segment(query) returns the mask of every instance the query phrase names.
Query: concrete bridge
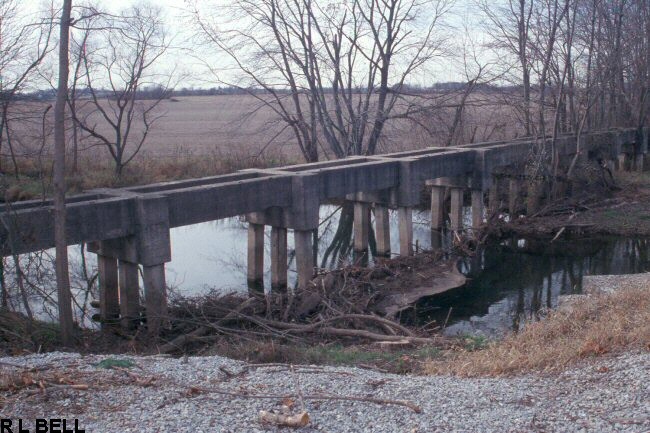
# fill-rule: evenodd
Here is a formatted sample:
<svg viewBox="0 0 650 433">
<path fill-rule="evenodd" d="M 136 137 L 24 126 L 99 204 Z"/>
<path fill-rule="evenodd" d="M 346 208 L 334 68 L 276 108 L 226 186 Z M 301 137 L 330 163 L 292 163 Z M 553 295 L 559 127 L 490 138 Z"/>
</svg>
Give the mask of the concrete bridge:
<svg viewBox="0 0 650 433">
<path fill-rule="evenodd" d="M 500 194 L 495 176 L 508 173 L 508 210 L 515 214 L 520 207 L 519 198 L 523 182 L 520 176 L 534 146 L 550 148 L 552 142 L 525 138 L 505 142 L 475 143 L 456 147 L 432 148 L 373 156 L 348 157 L 344 159 L 268 169 L 243 170 L 232 174 L 118 189 L 100 189 L 67 198 L 67 244 L 89 243 L 89 250 L 98 255 L 101 321 L 107 324 L 119 322 L 128 327 L 140 314 L 138 265 L 143 269 L 144 299 L 149 330 L 156 333 L 166 313 L 165 263 L 171 261 L 170 228 L 242 215 L 246 215 L 248 223 L 248 279 L 250 283 L 260 283 L 263 277 L 264 225 L 271 225 L 271 251 L 272 287 L 287 286 L 287 229 L 294 232 L 298 285 L 304 286 L 313 278 L 312 232 L 318 228 L 320 205 L 334 199 L 354 201 L 354 250 L 367 251 L 370 226 L 370 208 L 374 206 L 377 255 L 390 255 L 389 207 L 398 209 L 400 255 L 412 255 L 412 209 L 420 205 L 422 193 L 427 187 L 431 188 L 432 230 L 443 225 L 445 188 L 449 188 L 451 197 L 450 219 L 452 231 L 463 229 L 461 215 L 465 191 L 471 191 L 472 227 L 476 228 L 483 223 L 485 195 L 490 208 L 496 209 Z M 52 202 L 35 200 L 0 206 L 0 246 L 3 256 L 22 254 L 54 247 Z M 618 166 L 643 170 L 649 144 L 649 127 L 642 130 L 622 129 L 591 133 L 581 137 L 587 157 L 602 159 Z M 566 166 L 576 152 L 576 136 L 562 134 L 555 143 L 562 164 Z M 529 211 L 534 211 L 535 201 L 529 198 L 541 193 L 530 190 L 528 194 Z"/>
</svg>

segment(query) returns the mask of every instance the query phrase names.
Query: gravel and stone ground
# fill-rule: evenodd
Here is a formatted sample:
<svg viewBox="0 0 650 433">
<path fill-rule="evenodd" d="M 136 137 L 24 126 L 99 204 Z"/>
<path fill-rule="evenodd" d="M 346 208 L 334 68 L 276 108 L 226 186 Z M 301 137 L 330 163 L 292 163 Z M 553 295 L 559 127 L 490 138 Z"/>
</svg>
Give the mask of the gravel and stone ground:
<svg viewBox="0 0 650 433">
<path fill-rule="evenodd" d="M 650 288 L 650 273 L 641 273 L 637 274 L 603 275 L 587 276 L 583 277 L 583 285 L 582 290 L 585 295 L 590 295 L 602 293 L 611 293 L 622 287 L 635 286 Z"/>
<path fill-rule="evenodd" d="M 183 358 L 106 356 L 53 353 L 0 359 L 0 371 L 6 383 L 12 376 L 45 380 L 45 391 L 38 391 L 35 386 L 0 393 L 0 418 L 33 420 L 37 418 L 77 418 L 86 432 L 261 432 L 297 431 L 259 423 L 258 411 L 279 409 L 285 394 L 355 396 L 407 400 L 421 407 L 421 414 L 407 407 L 358 401 L 335 400 L 324 401 L 305 399 L 305 407 L 311 418 L 309 425 L 297 430 L 303 432 L 591 432 L 650 432 L 650 352 L 595 358 L 561 374 L 530 374 L 516 377 L 472 379 L 442 376 L 402 376 L 361 369 L 307 366 L 253 365 L 216 356 Z M 108 358 L 133 361 L 129 368 L 103 369 L 97 363 Z M 268 399 L 246 398 L 220 394 L 219 390 L 245 395 L 279 395 Z M 88 385 L 88 390 L 74 389 L 75 385 Z"/>
</svg>

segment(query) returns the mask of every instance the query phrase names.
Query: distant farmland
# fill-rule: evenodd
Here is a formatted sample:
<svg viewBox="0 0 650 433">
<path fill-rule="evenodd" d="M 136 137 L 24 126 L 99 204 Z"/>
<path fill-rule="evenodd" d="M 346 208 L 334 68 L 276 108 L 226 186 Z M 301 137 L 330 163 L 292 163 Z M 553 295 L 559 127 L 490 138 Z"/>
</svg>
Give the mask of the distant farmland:
<svg viewBox="0 0 650 433">
<path fill-rule="evenodd" d="M 260 107 L 260 102 L 250 95 L 218 95 L 214 96 L 179 96 L 163 101 L 157 109 L 157 115 L 161 116 L 152 127 L 145 144 L 138 158 L 173 158 L 189 155 L 216 158 L 223 156 L 245 158 L 257 158 L 300 161 L 302 157 L 291 131 L 283 125 L 269 107 Z M 422 115 L 414 120 L 394 119 L 387 122 L 379 153 L 391 151 L 442 145 L 448 132 L 446 124 L 453 115 L 452 110 L 443 108 L 433 115 Z M 493 100 L 490 104 L 467 108 L 465 115 L 465 123 L 462 129 L 463 141 L 507 138 L 515 134 L 510 128 L 514 123 L 510 109 Z M 106 149 L 90 138 L 80 140 L 81 157 L 108 156 Z M 18 155 L 30 156 L 39 151 L 43 139 L 35 138 L 22 140 L 15 148 Z M 40 121 L 37 117 L 45 105 L 29 103 L 29 110 L 34 116 L 35 120 L 27 126 L 33 132 Z M 99 132 L 108 132 L 99 116 L 95 114 L 91 117 Z M 16 136 L 30 136 L 22 129 L 26 123 L 16 122 L 14 132 Z M 136 121 L 132 136 L 137 137 L 141 132 L 141 125 Z M 51 138 L 47 138 L 44 148 L 45 155 L 49 151 Z M 476 97 L 486 99 L 485 95 Z M 3 147 L 3 156 L 7 156 Z"/>
</svg>

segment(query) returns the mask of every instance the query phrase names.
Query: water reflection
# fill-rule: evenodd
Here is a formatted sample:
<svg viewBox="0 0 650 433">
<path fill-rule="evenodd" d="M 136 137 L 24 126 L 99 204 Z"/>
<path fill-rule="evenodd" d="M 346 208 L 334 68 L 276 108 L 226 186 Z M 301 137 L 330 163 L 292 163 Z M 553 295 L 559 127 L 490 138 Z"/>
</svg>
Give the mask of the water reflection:
<svg viewBox="0 0 650 433">
<path fill-rule="evenodd" d="M 242 218 L 231 218 L 218 221 L 177 228 L 171 231 L 172 261 L 166 266 L 168 283 L 180 293 L 187 295 L 200 294 L 216 288 L 225 291 L 247 291 L 246 272 L 247 242 L 247 224 Z M 315 249 L 315 263 L 321 268 L 332 269 L 351 264 L 373 264 L 376 250 L 374 232 L 370 230 L 368 255 L 355 255 L 352 246 L 353 211 L 350 205 L 325 205 L 320 208 L 320 224 Z M 431 247 L 431 231 L 429 227 L 430 216 L 427 210 L 413 212 L 415 249 L 427 249 Z M 293 233 L 289 229 L 287 242 L 289 250 L 288 257 L 289 285 L 294 287 L 296 280 Z M 265 230 L 264 287 L 270 288 L 270 226 Z M 391 249 L 394 253 L 399 252 L 398 224 L 395 212 L 390 211 Z"/>
<path fill-rule="evenodd" d="M 650 239 L 594 238 L 557 242 L 549 246 L 548 242 L 514 239 L 484 248 L 476 257 L 463 260 L 460 269 L 471 279 L 467 286 L 422 300 L 402 318 L 406 321 L 423 324 L 434 320 L 442 326 L 447 321 L 445 332 L 449 334 L 482 333 L 488 335 L 498 335 L 507 330 L 518 331 L 525 322 L 538 319 L 545 309 L 555 308 L 559 295 L 581 293 L 583 276 L 590 275 L 637 273 L 650 271 Z"/>
<path fill-rule="evenodd" d="M 422 324 L 435 320 L 439 324 L 446 323 L 446 332 L 452 334 L 481 332 L 490 335 L 499 334 L 506 330 L 518 330 L 526 321 L 538 318 L 542 309 L 555 307 L 559 294 L 580 293 L 583 275 L 634 273 L 649 271 L 650 241 L 642 239 L 598 238 L 549 243 L 514 238 L 485 248 L 476 256 L 463 260 L 460 269 L 472 279 L 465 287 L 423 300 L 412 309 L 404 312 L 403 321 Z M 247 223 L 240 217 L 177 228 L 171 231 L 172 260 L 166 267 L 168 284 L 172 292 L 186 296 L 199 295 L 213 290 L 246 292 Z M 45 251 L 21 256 L 17 268 L 12 257 L 5 258 L 0 269 L 1 302 L 11 309 L 29 313 L 40 319 L 53 319 L 56 314 L 56 288 L 53 267 L 53 251 Z M 350 264 L 373 264 L 375 253 L 374 235 L 371 230 L 369 252 L 361 256 L 354 254 L 352 246 L 352 212 L 349 206 L 326 205 L 321 207 L 321 221 L 314 244 L 315 262 L 322 268 L 331 269 Z M 90 315 L 95 311 L 89 307 L 91 299 L 98 299 L 95 256 L 78 245 L 69 247 L 76 321 L 91 326 Z M 448 233 L 432 232 L 429 227 L 430 215 L 428 210 L 413 210 L 413 222 L 415 250 L 434 248 L 449 249 L 451 238 Z M 293 232 L 288 232 L 289 285 L 294 287 L 296 279 Z M 396 212 L 390 211 L 391 251 L 399 252 L 398 224 Z M 266 240 L 264 286 L 270 288 L 270 239 Z M 466 208 L 464 214 L 465 223 L 469 225 L 470 213 Z M 270 238 L 270 228 L 266 228 L 265 237 Z"/>
</svg>

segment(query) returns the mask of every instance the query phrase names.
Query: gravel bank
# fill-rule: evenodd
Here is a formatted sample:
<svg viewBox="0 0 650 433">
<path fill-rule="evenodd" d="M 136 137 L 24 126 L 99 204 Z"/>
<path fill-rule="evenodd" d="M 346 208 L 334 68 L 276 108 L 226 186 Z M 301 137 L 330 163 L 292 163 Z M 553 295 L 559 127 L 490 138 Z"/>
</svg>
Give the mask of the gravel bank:
<svg viewBox="0 0 650 433">
<path fill-rule="evenodd" d="M 49 389 L 45 394 L 28 390 L 0 395 L 0 417 L 31 419 L 42 417 L 78 418 L 86 432 L 266 432 L 290 431 L 311 432 L 448 432 L 452 431 L 511 432 L 567 431 L 584 432 L 647 432 L 650 428 L 650 352 L 599 358 L 559 375 L 527 375 L 518 377 L 470 379 L 439 376 L 399 376 L 355 368 L 295 367 L 293 373 L 285 366 L 249 366 L 245 363 L 219 357 L 195 357 L 180 359 L 157 357 L 118 357 L 134 361 L 135 365 L 127 370 L 104 370 L 95 365 L 107 356 L 55 353 L 0 359 L 0 370 L 5 378 L 21 370 L 10 365 L 43 368 L 38 374 L 90 385 L 89 390 L 74 390 L 64 386 Z M 280 398 L 264 400 L 237 398 L 190 388 L 199 387 L 253 394 L 292 394 L 299 387 L 303 394 L 329 394 L 408 400 L 422 407 L 420 415 L 406 407 L 349 401 L 306 401 L 306 408 L 312 419 L 307 427 L 296 430 L 263 425 L 258 420 L 258 411 L 280 408 Z"/>
<path fill-rule="evenodd" d="M 650 288 L 650 273 L 642 273 L 638 274 L 605 275 L 589 276 L 585 276 L 583 279 L 583 294 L 590 295 L 602 293 L 611 293 L 622 288 L 633 286 L 634 287 L 641 287 Z"/>
</svg>

